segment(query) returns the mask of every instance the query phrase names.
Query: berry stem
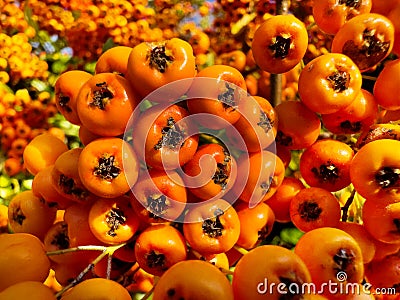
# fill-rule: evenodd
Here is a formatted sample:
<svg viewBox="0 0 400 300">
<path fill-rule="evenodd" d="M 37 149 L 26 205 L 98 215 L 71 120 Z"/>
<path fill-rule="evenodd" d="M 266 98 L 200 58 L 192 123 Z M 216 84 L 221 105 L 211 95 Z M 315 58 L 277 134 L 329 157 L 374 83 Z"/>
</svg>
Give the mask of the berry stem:
<svg viewBox="0 0 400 300">
<path fill-rule="evenodd" d="M 146 293 L 141 299 L 141 300 L 145 300 L 149 299 L 152 295 L 153 293 L 159 278 L 160 277 L 156 276 L 154 278 L 154 283 L 151 289 L 147 292 Z"/>
<path fill-rule="evenodd" d="M 125 287 L 132 283 L 134 276 L 140 269 L 140 268 L 137 264 L 137 267 L 130 269 L 126 272 L 118 277 L 115 281 L 119 283 Z"/>
<path fill-rule="evenodd" d="M 79 246 L 74 248 L 66 249 L 64 250 L 72 250 L 70 251 L 62 252 L 64 253 L 73 252 L 83 250 L 93 250 L 102 251 L 100 255 L 99 255 L 90 263 L 88 265 L 71 283 L 67 285 L 63 288 L 55 295 L 57 299 L 61 298 L 62 294 L 82 281 L 83 277 L 91 270 L 93 269 L 95 265 L 101 261 L 104 257 L 108 255 L 110 257 L 112 256 L 114 252 L 125 245 L 125 244 L 126 243 L 114 246 Z M 109 276 L 108 271 L 109 271 L 107 265 L 107 277 Z M 52 252 L 57 252 L 58 251 L 54 251 Z M 111 273 L 111 269 L 110 267 L 110 271 Z"/>
<path fill-rule="evenodd" d="M 52 251 L 50 251 L 46 252 L 46 255 L 49 256 L 60 255 L 73 252 L 82 251 L 106 251 L 107 249 L 107 247 L 105 246 L 87 245 L 83 246 L 78 246 L 73 248 L 63 249 Z"/>
<path fill-rule="evenodd" d="M 245 249 L 244 248 L 237 245 L 233 245 L 235 246 L 233 248 L 241 254 L 244 255 L 246 255 L 249 251 Z"/>
<path fill-rule="evenodd" d="M 342 208 L 342 213 L 343 211 L 342 218 L 342 222 L 346 222 L 348 218 L 348 211 L 352 203 L 353 203 L 356 191 L 357 190 L 353 189 L 350 195 L 346 201 L 345 205 Z"/>
</svg>

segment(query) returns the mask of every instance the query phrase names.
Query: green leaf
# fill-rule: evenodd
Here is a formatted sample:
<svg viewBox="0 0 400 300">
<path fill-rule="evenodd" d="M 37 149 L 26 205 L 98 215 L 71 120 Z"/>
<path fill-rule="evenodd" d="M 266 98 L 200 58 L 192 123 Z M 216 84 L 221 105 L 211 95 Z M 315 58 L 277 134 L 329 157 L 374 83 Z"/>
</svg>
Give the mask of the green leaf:
<svg viewBox="0 0 400 300">
<path fill-rule="evenodd" d="M 280 237 L 283 242 L 291 244 L 296 245 L 298 241 L 302 236 L 304 233 L 298 229 L 296 228 L 284 228 L 280 233 Z"/>
<path fill-rule="evenodd" d="M 15 194 L 12 188 L 10 187 L 6 187 L 8 188 L 0 188 L 0 198 L 7 200 L 9 199 Z"/>
<path fill-rule="evenodd" d="M 28 180 L 23 180 L 21 186 L 23 190 L 30 190 L 32 189 L 32 185 L 33 179 L 26 179 Z"/>
<path fill-rule="evenodd" d="M 21 188 L 20 184 L 18 180 L 14 178 L 11 178 L 11 186 L 12 188 L 14 193 L 16 194 L 20 192 Z"/>
<path fill-rule="evenodd" d="M 53 73 L 60 74 L 64 72 L 68 67 L 65 63 L 59 60 L 57 61 L 56 61 L 52 64 L 51 68 Z"/>
<path fill-rule="evenodd" d="M 79 19 L 81 15 L 81 11 L 79 10 L 73 10 L 72 13 L 73 18 L 74 16 L 74 20 L 75 20 Z"/>
<path fill-rule="evenodd" d="M 1 175 L 0 178 L 0 188 L 4 188 L 10 186 L 11 182 L 10 183 L 10 179 L 9 177 L 5 175 Z"/>
<path fill-rule="evenodd" d="M 46 90 L 47 88 L 47 83 L 43 81 L 37 79 L 33 79 L 31 82 L 31 86 L 35 88 L 37 91 L 41 92 Z"/>
<path fill-rule="evenodd" d="M 139 104 L 139 108 L 141 112 L 143 112 L 147 110 L 148 109 L 153 106 L 153 103 L 147 99 L 144 100 L 140 102 L 142 103 Z"/>
<path fill-rule="evenodd" d="M 2 82 L 0 82 L 0 89 L 6 92 L 7 93 L 14 94 L 13 90 L 6 84 Z"/>
<path fill-rule="evenodd" d="M 33 20 L 32 17 L 32 10 L 29 5 L 29 1 L 25 1 L 24 11 L 23 9 L 25 19 L 30 26 L 34 28 L 37 33 L 40 29 L 38 23 Z"/>
<path fill-rule="evenodd" d="M 112 38 L 108 38 L 104 44 L 102 48 L 103 53 L 108 50 L 118 45 L 116 44 L 115 44 Z"/>
<path fill-rule="evenodd" d="M 85 71 L 90 73 L 93 74 L 95 73 L 95 70 L 96 62 L 89 62 L 84 65 L 84 69 Z"/>
<path fill-rule="evenodd" d="M 238 21 L 232 26 L 231 31 L 232 34 L 235 35 L 239 34 L 243 28 L 249 24 L 257 15 L 256 13 L 250 13 L 252 14 L 247 14 L 245 15 Z"/>
</svg>

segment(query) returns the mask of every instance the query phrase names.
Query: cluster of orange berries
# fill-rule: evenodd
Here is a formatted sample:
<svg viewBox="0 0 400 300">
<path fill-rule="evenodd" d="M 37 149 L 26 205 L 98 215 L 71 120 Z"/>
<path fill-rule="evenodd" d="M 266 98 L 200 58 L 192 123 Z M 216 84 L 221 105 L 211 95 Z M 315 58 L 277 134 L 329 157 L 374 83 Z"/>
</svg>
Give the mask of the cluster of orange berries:
<svg viewBox="0 0 400 300">
<path fill-rule="evenodd" d="M 65 139 L 64 133 L 61 129 L 53 127 L 51 129 L 47 119 L 57 114 L 57 109 L 54 101 L 49 92 L 45 91 L 39 93 L 36 99 L 32 99 L 27 89 L 20 89 L 13 93 L 0 89 L 0 137 L 1 149 L 6 157 L 4 164 L 4 172 L 11 177 L 25 170 L 22 157 L 23 152 L 27 144 L 36 136 L 48 130 L 63 140 Z"/>
<path fill-rule="evenodd" d="M 0 33 L 0 82 L 12 86 L 17 85 L 20 81 L 32 79 L 46 80 L 49 75 L 47 62 L 42 60 L 38 55 L 32 53 L 32 46 L 29 42 L 29 36 L 25 33 L 17 33 L 11 36 L 4 33 Z"/>
<path fill-rule="evenodd" d="M 14 0 L 0 0 L 0 31 L 4 33 L 11 34 L 18 32 L 24 32 L 28 37 L 32 38 L 35 34 L 35 29 L 31 26 L 29 24 L 25 17 L 23 10 L 14 3 Z"/>
<path fill-rule="evenodd" d="M 325 33 L 321 30 L 315 22 L 313 15 L 307 15 L 303 21 L 307 29 L 309 36 L 309 41 L 306 53 L 303 59 L 306 64 L 313 59 L 321 55 L 328 53 L 331 46 L 332 36 Z"/>
<path fill-rule="evenodd" d="M 252 1 L 244 0 L 240 1 L 218 0 L 214 6 L 213 13 L 215 17 L 212 31 L 210 33 L 212 48 L 218 54 L 239 49 L 250 49 L 252 37 L 257 27 L 264 21 L 266 16 L 274 14 L 276 6 L 274 2 L 268 0 L 256 1 Z M 238 30 L 233 29 L 240 24 Z"/>
<path fill-rule="evenodd" d="M 238 1 L 220 0 L 215 3 L 214 11 L 215 19 L 213 28 L 216 28 L 209 33 L 211 41 L 211 47 L 218 54 L 240 49 L 245 50 L 251 48 L 252 39 L 256 30 L 265 19 L 275 14 L 276 8 L 276 2 L 267 0 L 259 1 L 246 1 L 248 0 Z M 331 43 L 332 37 L 322 32 L 315 22 L 312 15 L 312 1 L 291 1 L 289 9 L 301 18 L 307 28 L 309 35 L 309 45 L 304 60 L 306 63 L 317 56 L 327 53 Z M 237 27 L 239 30 L 231 30 Z"/>
<path fill-rule="evenodd" d="M 172 38 L 178 35 L 176 28 L 181 19 L 194 10 L 189 2 L 172 4 L 168 1 L 156 1 L 154 8 L 149 6 L 146 0 L 138 1 L 126 0 L 112 1 L 108 0 L 96 1 L 42 1 L 34 0 L 24 3 L 32 9 L 32 18 L 42 29 L 65 38 L 70 46 L 74 51 L 75 56 L 88 60 L 96 60 L 102 52 L 104 43 L 110 39 L 116 44 L 130 46 L 136 45 L 143 41 L 150 42 Z"/>
</svg>

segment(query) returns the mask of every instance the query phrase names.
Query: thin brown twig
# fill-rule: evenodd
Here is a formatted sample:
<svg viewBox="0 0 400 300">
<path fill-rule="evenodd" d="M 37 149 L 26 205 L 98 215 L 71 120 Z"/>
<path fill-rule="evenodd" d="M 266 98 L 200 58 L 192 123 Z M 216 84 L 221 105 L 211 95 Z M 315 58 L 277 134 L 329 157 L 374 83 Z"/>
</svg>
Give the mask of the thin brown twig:
<svg viewBox="0 0 400 300">
<path fill-rule="evenodd" d="M 156 286 L 157 282 L 154 282 L 154 283 L 151 289 L 147 292 L 146 293 L 141 299 L 142 300 L 146 300 L 150 298 L 150 297 L 153 293 Z"/>
<path fill-rule="evenodd" d="M 125 245 L 125 244 L 126 243 L 115 246 L 107 246 L 109 247 L 101 246 L 84 246 L 85 248 L 89 247 L 93 250 L 97 247 L 104 247 L 101 249 L 103 249 L 101 253 L 90 263 L 88 265 L 72 282 L 64 287 L 55 295 L 56 299 L 60 298 L 64 292 L 78 284 L 89 271 L 93 269 L 95 265 L 101 261 L 106 255 L 112 256 L 115 251 Z M 75 249 L 75 251 L 79 251 L 80 246 L 75 248 L 71 248 L 71 249 Z M 54 255 L 56 254 L 51 254 Z"/>
<path fill-rule="evenodd" d="M 353 203 L 356 191 L 357 190 L 353 189 L 350 195 L 346 201 L 345 205 L 342 208 L 343 213 L 342 216 L 342 221 L 345 222 L 347 221 L 348 217 L 348 211 L 352 203 Z"/>
</svg>

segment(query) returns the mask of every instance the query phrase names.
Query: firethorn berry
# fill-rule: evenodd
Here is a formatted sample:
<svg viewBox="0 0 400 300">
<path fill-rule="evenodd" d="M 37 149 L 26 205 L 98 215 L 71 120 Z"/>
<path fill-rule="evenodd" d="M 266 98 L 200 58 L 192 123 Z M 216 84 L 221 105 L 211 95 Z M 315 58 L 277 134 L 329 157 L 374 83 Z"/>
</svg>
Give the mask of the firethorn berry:
<svg viewBox="0 0 400 300">
<path fill-rule="evenodd" d="M 324 139 L 316 142 L 305 150 L 300 157 L 300 172 L 303 178 L 306 182 L 310 186 L 323 188 L 331 192 L 337 191 L 343 189 L 351 183 L 350 176 L 350 165 L 354 156 L 354 152 L 351 147 L 344 143 L 333 139 Z"/>
<path fill-rule="evenodd" d="M 316 58 L 309 62 L 301 71 L 298 83 L 298 90 L 301 101 L 310 109 L 315 112 L 323 114 L 327 114 L 336 112 L 351 104 L 361 89 L 362 80 L 360 71 L 357 65 L 346 55 L 339 53 L 327 53 Z"/>
<path fill-rule="evenodd" d="M 290 150 L 286 147 L 279 144 L 277 144 L 276 147 L 276 152 L 277 156 L 281 159 L 286 169 L 288 167 L 290 163 L 292 158 L 292 154 Z"/>
<path fill-rule="evenodd" d="M 345 1 L 341 0 L 337 1 L 327 0 L 321 0 L 315 2 L 312 8 L 312 13 L 316 23 L 320 29 L 327 33 L 332 35 L 336 34 L 345 23 L 352 18 L 361 14 L 368 13 L 370 12 L 372 5 L 372 0 L 364 0 L 360 1 L 356 0 Z"/>
<path fill-rule="evenodd" d="M 210 39 L 208 35 L 204 32 L 200 30 L 197 30 L 191 33 L 188 41 L 190 45 L 191 45 L 193 49 L 193 53 L 196 57 L 200 54 L 204 54 L 207 53 L 210 48 Z"/>
<path fill-rule="evenodd" d="M 373 89 L 373 93 L 377 103 L 384 108 L 388 110 L 396 110 L 400 109 L 400 95 L 398 95 L 397 88 L 399 86 L 400 82 L 398 74 L 400 73 L 400 58 L 395 60 L 394 60 L 387 63 L 379 74 L 377 78 Z"/>
<path fill-rule="evenodd" d="M 160 276 L 173 265 L 181 261 L 187 260 L 187 249 L 186 242 L 182 233 L 170 225 L 166 224 L 157 224 L 148 227 L 137 236 L 135 243 L 135 257 L 140 267 L 147 272 L 156 276 Z"/>
<path fill-rule="evenodd" d="M 190 114 L 209 114 L 216 117 L 211 121 L 207 118 L 199 118 L 198 123 L 208 128 L 217 130 L 225 128 L 237 122 L 240 117 L 240 109 L 238 109 L 241 103 L 247 99 L 246 95 L 247 87 L 243 75 L 236 69 L 227 65 L 213 65 L 203 69 L 197 74 L 196 78 L 210 78 L 208 79 L 200 79 L 194 80 L 187 94 L 188 98 L 187 105 Z M 207 90 L 203 87 L 207 84 Z M 198 98 L 199 94 L 203 98 Z"/>
<path fill-rule="evenodd" d="M 11 234 L 0 234 L 0 251 L 2 254 L 0 257 L 0 292 L 9 287 L 17 283 L 25 281 L 29 281 L 44 282 L 48 275 L 50 270 L 50 261 L 46 254 L 43 243 L 36 236 L 25 233 L 15 233 Z"/>
<path fill-rule="evenodd" d="M 271 233 L 275 219 L 274 213 L 268 205 L 264 203 L 258 203 L 254 208 L 249 208 L 248 204 L 242 201 L 237 201 L 234 206 L 239 218 L 240 224 L 240 234 L 237 243 L 237 245 L 246 249 L 250 249 L 257 246 Z"/>
<path fill-rule="evenodd" d="M 139 169 L 139 163 L 135 153 L 130 145 L 122 139 L 115 137 L 97 139 L 85 146 L 79 156 L 78 167 L 79 176 L 86 189 L 99 197 L 112 198 L 118 197 L 129 191 L 131 186 L 135 184 L 138 177 Z"/>
<path fill-rule="evenodd" d="M 118 249 L 113 253 L 113 257 L 118 260 L 121 261 L 128 263 L 134 263 L 137 261 L 134 252 L 135 243 L 135 239 L 138 233 L 145 229 L 145 225 L 144 227 L 142 223 L 139 223 L 139 227 L 133 238 L 132 238 L 126 242 L 124 246 Z"/>
<path fill-rule="evenodd" d="M 112 73 L 98 73 L 85 82 L 80 89 L 76 101 L 78 117 L 83 125 L 89 130 L 97 135 L 106 136 L 117 136 L 124 133 L 129 119 L 140 99 L 137 93 L 125 78 L 119 75 Z"/>
<path fill-rule="evenodd" d="M 214 254 L 202 256 L 198 259 L 203 260 L 204 258 L 204 260 L 209 262 L 220 269 L 221 271 L 228 270 L 229 268 L 229 263 L 228 258 L 225 252 L 223 253 Z M 194 252 L 192 251 L 188 253 L 190 254 Z"/>
<path fill-rule="evenodd" d="M 185 216 L 185 222 L 183 225 L 183 232 L 184 236 L 191 248 L 197 251 L 201 254 L 216 254 L 225 252 L 234 246 L 238 239 L 240 234 L 240 221 L 236 210 L 226 201 L 222 199 L 216 199 L 203 202 L 192 208 L 188 212 Z"/>
<path fill-rule="evenodd" d="M 87 72 L 78 70 L 71 70 L 66 72 L 62 73 L 55 83 L 55 101 L 57 108 L 62 115 L 70 122 L 77 125 L 81 124 L 80 120 L 78 116 L 77 107 L 77 97 L 80 89 L 93 75 Z"/>
<path fill-rule="evenodd" d="M 353 18 L 343 25 L 335 35 L 332 41 L 331 51 L 334 53 L 341 53 L 349 57 L 357 66 L 362 73 L 374 67 L 389 55 L 392 50 L 394 42 L 394 27 L 392 22 L 386 17 L 382 15 L 373 13 L 365 13 Z"/>
<path fill-rule="evenodd" d="M 68 234 L 68 224 L 63 221 L 58 221 L 53 224 L 49 229 L 46 234 L 43 240 L 44 245 L 46 252 L 58 251 L 67 249 L 71 247 L 70 240 Z M 57 255 L 50 255 L 49 258 L 52 263 L 63 264 L 76 264 L 81 262 L 88 263 L 96 257 L 95 253 L 87 251 L 77 251 L 75 252 L 65 253 Z M 99 243 L 97 240 L 97 244 Z"/>
<path fill-rule="evenodd" d="M 400 140 L 400 125 L 393 123 L 377 123 L 379 124 L 374 124 L 360 134 L 354 147 L 358 150 L 367 144 L 371 142 L 376 140 L 385 139 Z M 388 115 L 389 110 L 384 116 Z M 392 117 L 388 116 L 389 120 Z M 395 117 L 397 114 L 392 115 Z M 394 112 L 396 111 L 391 111 Z"/>
<path fill-rule="evenodd" d="M 89 213 L 93 203 L 75 203 L 65 209 L 63 221 L 67 224 L 67 230 L 68 240 L 70 247 L 75 247 L 83 245 L 94 245 L 100 241 L 95 237 L 90 228 L 89 221 Z"/>
<path fill-rule="evenodd" d="M 43 283 L 35 281 L 23 281 L 18 283 L 17 283 L 10 286 L 1 292 L 0 293 L 0 300 L 19 299 L 44 300 L 56 300 L 53 290 L 48 286 Z"/>
<path fill-rule="evenodd" d="M 42 198 L 35 196 L 31 190 L 26 190 L 15 195 L 11 200 L 8 206 L 8 216 L 10 229 L 14 232 L 25 233 L 29 233 L 36 236 L 41 239 L 42 239 L 55 220 L 57 208 L 51 207 Z"/>
<path fill-rule="evenodd" d="M 377 240 L 374 237 L 373 241 L 375 245 L 375 254 L 373 258 L 373 260 L 379 261 L 389 255 L 397 253 L 400 249 L 400 243 L 391 244 L 382 242 Z"/>
<path fill-rule="evenodd" d="M 347 233 L 337 228 L 324 227 L 315 229 L 305 233 L 299 240 L 294 249 L 294 253 L 300 257 L 310 272 L 312 281 L 317 287 L 321 287 L 328 282 L 337 283 L 362 283 L 364 272 L 364 267 L 361 249 L 355 239 Z M 343 281 L 338 272 L 345 272 L 347 276 Z M 325 294 L 329 294 L 330 290 L 324 290 Z"/>
<path fill-rule="evenodd" d="M 373 1 L 372 3 L 372 7 L 371 11 L 374 13 L 385 15 L 389 14 L 392 9 L 394 9 L 394 8 L 398 2 L 397 0 L 388 0 L 383 2 L 379 1 Z"/>
<path fill-rule="evenodd" d="M 396 201 L 399 197 L 400 169 L 400 159 L 398 155 L 400 148 L 400 141 L 388 139 L 380 139 L 368 143 L 361 148 L 355 155 L 350 165 L 350 172 L 351 182 L 354 186 L 356 190 L 362 197 L 374 199 L 374 201 Z"/>
<path fill-rule="evenodd" d="M 18 157 L 21 157 L 23 154 L 24 150 L 28 143 L 28 141 L 24 138 L 16 138 L 11 144 L 11 152 L 15 153 Z"/>
<path fill-rule="evenodd" d="M 341 211 L 340 204 L 334 195 L 324 189 L 316 187 L 310 187 L 299 191 L 292 199 L 290 203 L 290 208 L 289 208 L 291 220 L 299 230 L 306 232 L 317 228 L 326 227 L 336 227 L 340 221 Z"/>
<path fill-rule="evenodd" d="M 285 102 L 282 102 L 275 107 L 278 118 L 278 129 L 276 139 L 276 143 L 281 146 L 290 150 L 298 150 L 306 148 L 313 144 L 318 138 L 321 128 L 321 123 L 316 113 L 309 109 L 301 101 L 289 101 Z"/>
<path fill-rule="evenodd" d="M 127 66 L 129 55 L 132 49 L 131 47 L 123 46 L 117 46 L 112 48 L 111 48 L 101 54 L 97 60 L 95 69 L 95 73 L 115 73 L 122 76 L 125 76 L 127 72 Z"/>
<path fill-rule="evenodd" d="M 286 223 L 291 221 L 290 214 L 290 205 L 291 201 L 297 193 L 301 190 L 305 188 L 305 187 L 301 180 L 294 177 L 284 177 L 283 181 L 281 185 L 276 192 L 271 198 L 266 201 L 266 204 L 273 210 L 276 222 Z"/>
<path fill-rule="evenodd" d="M 130 53 L 128 60 L 126 77 L 132 87 L 143 97 L 156 90 L 156 89 L 176 80 L 194 77 L 197 72 L 195 63 L 195 59 L 191 45 L 187 42 L 178 38 L 174 38 L 160 42 L 144 42 L 135 46 Z M 186 81 L 185 84 L 180 85 L 180 89 L 170 90 L 169 93 L 164 93 L 158 100 L 163 102 L 177 99 L 185 93 L 190 85 L 190 81 Z M 166 92 L 167 87 L 162 91 Z"/>
<path fill-rule="evenodd" d="M 217 267 L 208 262 L 199 260 L 186 260 L 177 263 L 167 270 L 159 279 L 154 289 L 153 298 L 155 300 L 172 299 L 191 299 L 195 300 L 210 299 L 233 300 L 234 298 L 232 287 L 227 278 Z M 188 276 L 188 274 L 196 274 L 196 276 Z"/>
<path fill-rule="evenodd" d="M 186 180 L 186 184 L 188 184 L 188 190 L 198 198 L 206 200 L 215 197 L 221 197 L 231 189 L 236 179 L 237 171 L 236 161 L 223 146 L 216 144 L 204 144 L 198 148 L 192 159 L 187 162 L 183 167 L 184 173 L 189 176 Z"/>
<path fill-rule="evenodd" d="M 53 179 L 52 174 L 54 166 L 55 165 L 51 165 L 38 172 L 33 179 L 32 184 L 32 191 L 35 196 L 43 198 L 46 203 L 51 206 L 55 206 L 59 209 L 64 209 L 73 204 L 74 202 L 70 199 L 60 194 L 56 189 L 53 184 Z"/>
<path fill-rule="evenodd" d="M 259 96 L 252 96 L 254 97 L 249 97 L 247 101 L 243 101 L 239 107 L 241 115 L 237 122 L 231 127 L 226 127 L 226 133 L 231 142 L 239 149 L 243 151 L 256 152 L 266 148 L 274 142 L 277 133 L 278 123 L 278 117 L 275 110 L 267 99 Z M 235 129 L 239 132 L 240 136 L 244 141 L 244 146 L 236 141 L 237 138 L 234 130 Z"/>
<path fill-rule="evenodd" d="M 130 293 L 149 293 L 151 292 L 154 285 L 154 275 L 148 273 L 142 269 L 140 267 L 138 270 L 138 265 L 136 264 L 132 266 L 131 270 L 135 270 L 133 275 L 132 278 L 133 278 L 132 283 L 125 287 Z"/>
<path fill-rule="evenodd" d="M 167 174 L 164 170 L 150 169 L 148 173 L 149 174 L 143 173 L 139 176 L 137 183 L 132 188 L 132 195 L 130 195 L 130 201 L 133 208 L 141 219 L 146 223 L 162 223 L 177 220 L 183 212 L 186 206 L 187 198 L 187 192 L 183 181 L 179 174 L 175 171 L 169 171 Z"/>
<path fill-rule="evenodd" d="M 92 141 L 98 138 L 99 138 L 103 137 L 94 133 L 93 133 L 84 126 L 80 124 L 79 129 L 79 138 L 82 144 L 85 146 L 91 142 Z"/>
<path fill-rule="evenodd" d="M 21 159 L 12 157 L 8 157 L 4 162 L 4 170 L 7 175 L 11 177 L 15 176 L 16 175 L 22 170 L 22 166 Z"/>
<path fill-rule="evenodd" d="M 399 227 L 400 217 L 400 203 L 398 202 L 390 203 L 382 201 L 378 202 L 380 200 L 372 200 L 371 198 L 366 200 L 363 206 L 362 211 L 362 217 L 365 228 L 376 240 L 386 243 L 396 244 L 400 243 L 399 233 L 400 225 Z"/>
<path fill-rule="evenodd" d="M 90 258 L 88 262 L 83 260 L 75 263 L 71 263 L 53 264 L 52 266 L 52 270 L 53 268 L 55 274 L 54 275 L 57 282 L 63 286 L 67 285 L 76 278 L 81 273 L 83 269 L 87 267 L 90 262 Z M 81 279 L 83 280 L 90 279 L 88 278 L 93 278 L 93 273 L 88 273 Z"/>
<path fill-rule="evenodd" d="M 246 64 L 246 55 L 243 51 L 239 50 L 235 50 L 227 53 L 223 53 L 219 55 L 216 59 L 215 64 L 220 64 L 227 65 L 233 67 L 242 72 L 245 68 Z"/>
<path fill-rule="evenodd" d="M 238 158 L 238 174 L 248 174 L 248 176 L 238 176 L 236 182 L 232 190 L 241 200 L 249 203 L 250 207 L 254 206 L 260 202 L 266 201 L 274 194 L 281 184 L 284 178 L 285 168 L 281 159 L 272 152 L 264 150 L 265 151 L 256 152 L 252 153 L 248 156 L 244 154 Z"/>
<path fill-rule="evenodd" d="M 262 70 L 272 73 L 283 73 L 288 71 L 298 64 L 303 57 L 307 49 L 308 41 L 307 31 L 303 23 L 293 15 L 287 14 L 289 15 L 277 15 L 265 20 L 255 32 L 251 47 L 255 61 Z"/>
<path fill-rule="evenodd" d="M 303 284 L 311 282 L 310 272 L 300 257 L 288 249 L 275 245 L 262 245 L 251 250 L 241 258 L 236 265 L 233 276 L 232 285 L 233 291 L 236 299 L 240 300 L 249 299 L 280 299 L 276 289 L 270 290 L 270 287 L 276 287 L 280 285 L 286 293 L 287 297 L 306 297 L 305 293 L 301 289 L 297 292 L 288 288 L 291 284 L 300 286 Z"/>
<path fill-rule="evenodd" d="M 4 204 L 0 204 L 0 234 L 9 232 L 8 231 L 8 206 L 7 206 Z"/>
<path fill-rule="evenodd" d="M 398 17 L 398 16 L 400 12 L 400 3 L 397 2 L 396 4 L 387 15 L 388 19 L 393 23 L 395 31 L 394 43 L 392 51 L 392 53 L 396 54 L 398 58 L 400 54 L 400 21 Z"/>
<path fill-rule="evenodd" d="M 248 93 L 252 96 L 254 96 L 258 94 L 258 79 L 254 76 L 255 75 L 249 74 L 245 76 L 245 81 Z"/>
<path fill-rule="evenodd" d="M 99 198 L 93 203 L 90 209 L 88 219 L 90 229 L 97 239 L 106 244 L 112 245 L 121 244 L 128 241 L 136 232 L 139 227 L 140 222 L 135 212 L 131 207 L 128 196 L 122 196 L 117 198 L 109 198 L 105 199 Z"/>
<path fill-rule="evenodd" d="M 24 150 L 23 157 L 25 166 L 30 173 L 34 175 L 38 173 L 42 169 L 50 165 L 54 164 L 59 155 L 68 150 L 67 145 L 53 135 L 49 133 L 45 133 L 38 136 L 31 140 Z"/>
<path fill-rule="evenodd" d="M 387 256 L 381 260 L 375 260 L 366 265 L 365 271 L 365 275 L 369 283 L 373 285 L 374 288 L 383 290 L 385 288 L 391 287 L 395 289 L 398 295 L 398 290 L 397 285 L 400 279 L 399 273 L 395 271 L 400 267 L 400 258 L 398 254 L 392 254 Z"/>
<path fill-rule="evenodd" d="M 161 170 L 171 170 L 183 165 L 191 159 L 197 150 L 198 142 L 198 135 L 186 136 L 191 132 L 195 132 L 196 128 L 194 124 L 186 119 L 189 115 L 188 111 L 184 108 L 175 104 L 161 110 L 157 105 L 153 106 L 144 112 L 133 126 L 135 129 L 132 134 L 134 147 L 139 159 L 143 159 L 149 167 Z"/>
<path fill-rule="evenodd" d="M 51 181 L 52 187 L 62 198 L 75 202 L 83 203 L 92 201 L 94 197 L 83 184 L 79 175 L 78 168 L 79 162 L 79 158 L 82 152 L 83 148 L 74 148 L 62 153 L 57 159 L 50 171 Z M 39 172 L 35 177 L 46 175 L 40 172 L 47 172 L 47 167 L 45 169 Z"/>
<path fill-rule="evenodd" d="M 350 222 L 339 222 L 337 228 L 342 230 L 346 232 L 352 236 L 356 240 L 360 247 L 362 254 L 364 264 L 371 262 L 374 258 L 376 251 L 377 246 L 374 242 L 374 238 L 370 235 L 366 229 L 362 224 Z"/>
<path fill-rule="evenodd" d="M 106 300 L 118 299 L 119 300 L 131 300 L 129 293 L 123 286 L 115 281 L 107 279 L 101 278 L 93 278 L 91 279 L 84 280 L 67 291 L 62 295 L 61 300 L 70 300 L 81 299 L 83 300 L 98 299 L 102 298 Z"/>
<path fill-rule="evenodd" d="M 371 93 L 364 89 L 361 89 L 361 91 L 350 105 L 332 114 L 324 114 L 320 117 L 325 128 L 335 134 L 355 134 L 368 129 L 372 125 L 378 120 L 378 104 L 375 97 Z"/>
</svg>

